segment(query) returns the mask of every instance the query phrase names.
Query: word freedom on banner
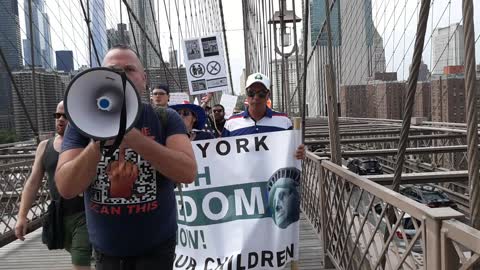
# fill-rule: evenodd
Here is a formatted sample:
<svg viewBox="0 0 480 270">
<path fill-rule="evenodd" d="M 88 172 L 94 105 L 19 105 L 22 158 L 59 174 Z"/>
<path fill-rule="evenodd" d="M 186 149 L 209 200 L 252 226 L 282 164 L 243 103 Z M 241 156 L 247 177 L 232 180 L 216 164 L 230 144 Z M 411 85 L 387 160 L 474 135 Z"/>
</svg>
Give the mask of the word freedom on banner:
<svg viewBox="0 0 480 270">
<path fill-rule="evenodd" d="M 178 223 L 176 255 L 174 265 L 175 269 L 279 269 L 292 260 L 298 260 L 299 214 L 299 199 L 300 163 L 295 158 L 295 151 L 300 143 L 300 132 L 295 130 L 192 142 L 199 170 L 195 181 L 183 188 L 183 201 L 180 194 L 176 194 Z"/>
</svg>

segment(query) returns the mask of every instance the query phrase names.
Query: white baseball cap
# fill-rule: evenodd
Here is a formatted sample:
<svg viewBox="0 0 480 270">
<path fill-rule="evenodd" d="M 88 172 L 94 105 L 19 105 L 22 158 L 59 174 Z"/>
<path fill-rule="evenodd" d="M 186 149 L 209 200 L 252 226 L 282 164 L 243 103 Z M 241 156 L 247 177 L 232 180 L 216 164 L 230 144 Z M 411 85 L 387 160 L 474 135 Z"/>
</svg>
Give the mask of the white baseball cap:
<svg viewBox="0 0 480 270">
<path fill-rule="evenodd" d="M 252 84 L 256 83 L 260 83 L 264 85 L 266 89 L 270 90 L 270 81 L 268 77 L 261 73 L 252 73 L 254 74 L 249 75 L 246 82 L 246 86 L 244 87 L 249 88 Z"/>
</svg>

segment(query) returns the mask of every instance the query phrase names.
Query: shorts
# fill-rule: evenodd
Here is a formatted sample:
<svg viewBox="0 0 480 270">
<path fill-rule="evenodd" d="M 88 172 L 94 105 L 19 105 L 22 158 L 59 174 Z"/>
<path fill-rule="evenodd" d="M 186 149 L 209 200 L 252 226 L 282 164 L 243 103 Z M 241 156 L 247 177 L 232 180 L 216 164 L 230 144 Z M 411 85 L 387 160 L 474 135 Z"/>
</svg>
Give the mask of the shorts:
<svg viewBox="0 0 480 270">
<path fill-rule="evenodd" d="M 67 251 L 71 254 L 72 265 L 79 266 L 90 266 L 92 257 L 92 248 L 89 239 L 86 221 L 85 211 L 65 216 L 64 219 L 64 246 Z"/>
</svg>

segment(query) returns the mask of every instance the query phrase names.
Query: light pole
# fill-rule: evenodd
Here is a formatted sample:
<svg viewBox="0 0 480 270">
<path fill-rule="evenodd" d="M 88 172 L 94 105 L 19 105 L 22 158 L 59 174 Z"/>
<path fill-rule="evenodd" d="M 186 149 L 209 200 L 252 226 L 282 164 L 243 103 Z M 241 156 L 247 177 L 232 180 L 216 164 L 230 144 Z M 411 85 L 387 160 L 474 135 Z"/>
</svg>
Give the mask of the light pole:
<svg viewBox="0 0 480 270">
<path fill-rule="evenodd" d="M 290 99 L 289 74 L 289 70 L 288 57 L 297 52 L 298 48 L 297 39 L 293 40 L 293 44 L 291 44 L 291 38 L 292 32 L 290 27 L 287 27 L 287 24 L 295 24 L 302 21 L 300 18 L 296 16 L 292 10 L 287 10 L 286 4 L 286 0 L 279 0 L 279 11 L 275 11 L 272 19 L 268 21 L 269 24 L 273 24 L 274 30 L 274 39 L 277 40 L 277 29 L 280 29 L 280 49 L 275 41 L 275 52 L 281 56 L 281 63 L 282 81 L 281 85 L 282 99 L 282 107 L 289 116 L 291 113 L 291 106 L 289 105 Z M 285 52 L 285 47 L 293 46 L 289 52 Z M 293 28 L 294 36 L 296 36 L 296 27 Z"/>
</svg>

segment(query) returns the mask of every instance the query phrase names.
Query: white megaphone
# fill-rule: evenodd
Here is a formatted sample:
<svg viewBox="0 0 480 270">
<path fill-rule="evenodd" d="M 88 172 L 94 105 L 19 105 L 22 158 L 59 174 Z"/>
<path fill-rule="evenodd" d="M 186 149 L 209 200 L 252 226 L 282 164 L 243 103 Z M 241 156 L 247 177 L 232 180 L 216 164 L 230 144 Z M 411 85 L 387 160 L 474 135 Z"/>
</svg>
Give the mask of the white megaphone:
<svg viewBox="0 0 480 270">
<path fill-rule="evenodd" d="M 125 106 L 124 131 L 126 134 L 134 126 L 140 114 L 141 101 L 139 96 L 131 81 L 123 74 L 112 69 L 103 67 L 99 67 L 86 70 L 80 73 L 72 80 L 67 88 L 64 99 L 65 110 L 70 124 L 77 128 L 79 132 L 88 137 L 100 141 L 105 141 L 117 137 L 121 124 L 122 106 Z"/>
</svg>

